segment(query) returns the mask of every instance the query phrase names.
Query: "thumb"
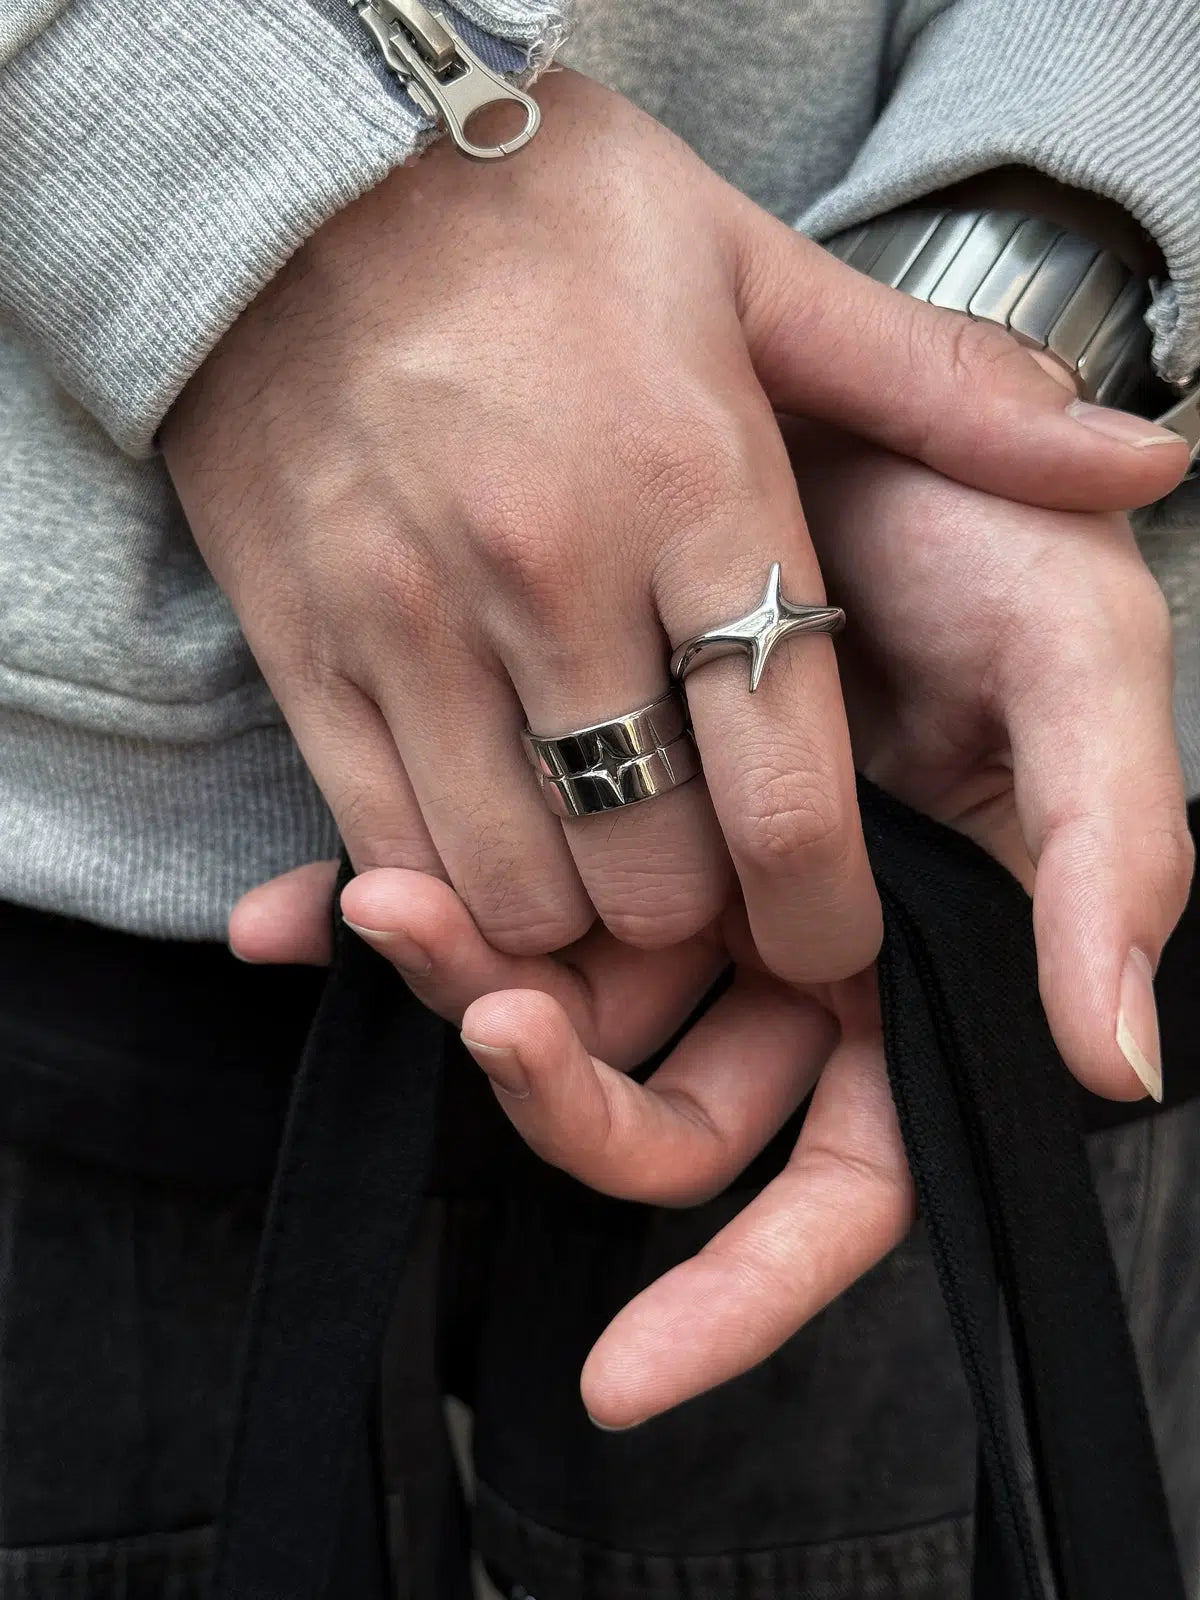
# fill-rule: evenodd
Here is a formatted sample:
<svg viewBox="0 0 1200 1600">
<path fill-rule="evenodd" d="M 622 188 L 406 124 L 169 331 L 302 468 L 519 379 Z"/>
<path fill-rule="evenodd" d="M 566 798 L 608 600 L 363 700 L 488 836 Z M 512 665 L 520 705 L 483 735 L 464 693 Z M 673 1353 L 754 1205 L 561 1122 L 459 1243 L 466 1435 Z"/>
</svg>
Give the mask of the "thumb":
<svg viewBox="0 0 1200 1600">
<path fill-rule="evenodd" d="M 972 486 L 1009 498 L 1056 509 L 1126 510 L 1159 499 L 1180 481 L 1189 467 L 1188 448 L 1179 436 L 1141 418 L 1079 401 L 1069 374 L 1046 357 L 1026 349 L 1000 327 L 931 306 L 865 276 L 774 219 L 748 209 L 739 236 L 739 300 L 744 330 L 760 381 L 778 411 L 829 421 Z"/>
<path fill-rule="evenodd" d="M 1105 621 L 1096 606 L 1074 605 L 1057 645 L 1025 641 L 1026 662 L 1010 669 L 1025 678 L 1026 691 L 1009 696 L 1008 718 L 1020 828 L 1036 867 L 1033 907 L 1042 999 L 1059 1048 L 1078 1078 L 1092 1091 L 1119 1100 L 1162 1094 L 1162 1067 L 1152 977 L 1164 945 L 1186 904 L 1192 877 L 1193 853 L 1172 716 L 1169 619 L 1162 596 L 1146 571 L 1112 591 Z"/>
</svg>

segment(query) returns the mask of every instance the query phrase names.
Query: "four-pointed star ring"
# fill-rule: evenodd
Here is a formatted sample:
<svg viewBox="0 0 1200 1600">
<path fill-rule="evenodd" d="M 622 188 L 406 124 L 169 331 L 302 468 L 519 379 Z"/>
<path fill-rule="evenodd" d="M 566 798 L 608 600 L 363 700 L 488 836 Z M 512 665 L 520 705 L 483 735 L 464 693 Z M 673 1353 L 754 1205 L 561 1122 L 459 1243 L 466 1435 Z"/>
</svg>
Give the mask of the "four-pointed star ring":
<svg viewBox="0 0 1200 1600">
<path fill-rule="evenodd" d="M 671 673 L 676 682 L 682 683 L 690 671 L 710 660 L 744 651 L 750 660 L 750 693 L 757 690 L 770 655 L 781 641 L 795 634 L 836 633 L 845 625 L 845 613 L 839 607 L 791 604 L 781 595 L 781 567 L 776 563 L 771 567 L 765 591 L 759 604 L 745 615 L 689 638 L 676 649 L 671 660 Z"/>
<path fill-rule="evenodd" d="M 701 765 L 680 686 L 690 671 L 710 659 L 742 651 L 750 657 L 750 692 L 756 692 L 771 654 L 780 642 L 793 634 L 836 633 L 845 625 L 845 613 L 838 607 L 791 604 L 781 596 L 781 565 L 774 563 L 762 599 L 750 613 L 687 639 L 673 654 L 670 665 L 673 687 L 652 703 L 606 721 L 555 736 L 539 735 L 526 727 L 522 739 L 525 753 L 538 779 L 546 804 L 561 818 L 580 818 L 637 804 L 671 791 L 700 775 Z"/>
</svg>

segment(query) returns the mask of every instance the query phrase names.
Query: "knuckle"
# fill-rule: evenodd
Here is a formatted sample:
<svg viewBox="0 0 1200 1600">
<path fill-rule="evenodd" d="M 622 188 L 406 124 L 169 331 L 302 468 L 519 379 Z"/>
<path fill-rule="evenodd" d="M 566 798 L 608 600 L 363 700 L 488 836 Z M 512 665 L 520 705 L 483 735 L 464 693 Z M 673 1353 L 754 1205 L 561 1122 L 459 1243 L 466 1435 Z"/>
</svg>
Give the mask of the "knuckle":
<svg viewBox="0 0 1200 1600">
<path fill-rule="evenodd" d="M 553 954 L 576 942 L 587 932 L 591 921 L 584 915 L 574 919 L 548 912 L 539 915 L 535 910 L 524 918 L 515 921 L 510 917 L 486 918 L 477 916 L 476 920 L 488 941 L 501 953 L 515 957 L 533 957 Z"/>
<path fill-rule="evenodd" d="M 558 626 L 579 607 L 568 543 L 573 518 L 571 509 L 555 491 L 538 492 L 528 483 L 514 482 L 511 475 L 495 471 L 475 474 L 464 492 L 466 516 L 471 538 L 480 555 L 486 576 L 494 590 L 517 599 L 525 616 L 536 625 Z"/>
<path fill-rule="evenodd" d="M 1171 833 L 1169 852 L 1170 860 L 1169 871 L 1172 882 L 1181 906 L 1185 902 L 1194 876 L 1196 864 L 1196 847 L 1194 839 L 1185 821 L 1180 821 Z"/>
<path fill-rule="evenodd" d="M 1144 696 L 1158 695 L 1173 672 L 1174 644 L 1170 607 L 1157 581 L 1136 552 L 1100 544 L 1059 540 L 1011 589 L 1006 597 L 1002 631 L 1005 663 L 1003 679 L 1013 695 L 1041 694 L 1048 683 L 1107 684 L 1118 666 L 1126 685 Z"/>
<path fill-rule="evenodd" d="M 1063 806 L 1048 814 L 1047 836 L 1068 876 L 1080 885 L 1095 881 L 1098 862 L 1119 863 L 1118 891 L 1134 911 L 1134 920 L 1157 934 L 1159 944 L 1165 939 L 1187 903 L 1194 872 L 1196 855 L 1177 770 L 1162 772 L 1150 792 L 1143 788 L 1133 800 L 1106 808 Z"/>
<path fill-rule="evenodd" d="M 404 570 L 386 569 L 377 572 L 374 592 L 383 603 L 382 615 L 389 633 L 394 627 L 401 633 L 407 650 L 420 658 L 437 651 L 460 632 L 462 623 L 449 601 L 450 586 L 442 581 L 430 562 L 407 562 Z M 377 637 L 372 634 L 371 645 L 377 644 Z M 369 655 L 373 658 L 377 652 L 372 648 Z"/>
<path fill-rule="evenodd" d="M 855 1149 L 827 1139 L 808 1140 L 794 1164 L 794 1172 L 801 1178 L 815 1170 L 819 1171 L 823 1182 L 830 1182 L 855 1196 L 864 1231 L 870 1231 L 880 1247 L 900 1242 L 911 1227 L 915 1212 L 914 1193 L 908 1168 L 898 1150 L 883 1145 L 877 1150 Z M 885 1236 L 877 1232 L 881 1214 L 890 1224 Z"/>
<path fill-rule="evenodd" d="M 421 650 L 432 647 L 461 627 L 448 597 L 451 586 L 434 556 L 400 533 L 381 532 L 359 543 L 354 555 L 353 588 L 347 581 L 348 571 L 332 569 L 321 575 L 314 614 L 326 616 L 338 649 L 361 669 L 399 627 L 407 644 Z"/>
<path fill-rule="evenodd" d="M 964 389 L 976 387 L 983 381 L 1002 378 L 1008 373 L 1025 375 L 1029 358 L 1014 337 L 995 324 L 978 321 L 964 313 L 952 311 L 934 312 L 925 310 L 910 321 L 910 349 L 916 362 L 926 369 L 936 369 L 941 377 Z"/>
<path fill-rule="evenodd" d="M 600 1114 L 576 1119 L 564 1126 L 553 1122 L 525 1127 L 521 1135 L 532 1151 L 542 1160 L 574 1176 L 595 1176 L 599 1170 L 608 1169 L 615 1154 L 619 1163 L 620 1151 L 614 1151 L 614 1130 L 611 1118 L 603 1110 Z"/>
<path fill-rule="evenodd" d="M 993 324 L 977 321 L 968 315 L 951 313 L 946 332 L 943 356 L 945 365 L 954 379 L 964 384 L 977 382 L 982 374 L 998 374 L 1013 368 L 1015 362 L 1023 362 L 1027 359 L 1011 337 Z"/>
<path fill-rule="evenodd" d="M 805 870 L 835 871 L 848 861 L 850 849 L 850 820 L 831 783 L 824 783 L 810 774 L 772 771 L 748 774 L 744 799 L 727 832 L 733 833 L 730 842 L 737 856 L 764 870 L 793 869 L 802 861 Z"/>
<path fill-rule="evenodd" d="M 675 840 L 655 840 L 639 849 L 614 851 L 615 859 L 603 859 L 599 871 L 585 870 L 585 882 L 606 927 L 620 942 L 646 951 L 675 946 L 696 935 L 715 921 L 728 899 L 729 875 L 725 861 L 715 863 L 702 853 L 703 841 L 697 841 L 689 859 L 678 859 L 681 852 Z"/>
<path fill-rule="evenodd" d="M 347 781 L 344 785 L 331 784 L 328 798 L 340 831 L 353 853 L 356 869 L 360 872 L 383 867 L 395 867 L 441 875 L 441 866 L 425 830 L 421 816 L 415 807 Z"/>
<path fill-rule="evenodd" d="M 311 628 L 292 637 L 285 651 L 271 659 L 269 652 L 260 650 L 267 672 L 274 667 L 281 684 L 285 684 L 295 693 L 310 695 L 322 705 L 336 705 L 347 700 L 353 692 L 353 679 L 344 660 L 335 629 L 317 620 Z"/>
<path fill-rule="evenodd" d="M 1028 358 L 1012 336 L 994 325 L 977 321 L 964 313 L 911 305 L 903 307 L 907 322 L 904 343 L 909 371 L 936 378 L 939 389 L 970 395 L 989 384 L 1002 380 L 1007 372 L 1016 375 Z M 897 408 L 898 427 L 893 449 L 922 460 L 935 443 L 937 433 L 945 427 L 945 414 L 931 415 L 926 407 L 908 405 Z"/>
<path fill-rule="evenodd" d="M 334 596 L 328 604 L 320 604 L 319 583 L 278 581 L 268 585 L 253 608 L 246 608 L 242 619 L 247 637 L 265 674 L 286 689 L 348 693 L 350 676 L 345 656 L 341 596 Z"/>
<path fill-rule="evenodd" d="M 520 957 L 548 955 L 563 949 L 583 937 L 593 921 L 593 915 L 582 898 L 567 894 L 543 895 L 521 888 L 518 873 L 511 871 L 503 875 L 491 875 L 490 880 L 474 887 L 466 898 L 473 917 L 483 935 L 492 946 L 503 954 Z"/>
<path fill-rule="evenodd" d="M 1168 603 L 1160 586 L 1148 569 L 1139 574 L 1140 582 L 1130 590 L 1122 610 L 1124 625 L 1136 639 L 1139 650 L 1160 664 L 1171 661 L 1174 653 L 1172 620 Z"/>
<path fill-rule="evenodd" d="M 645 903 L 605 909 L 602 914 L 605 926 L 618 942 L 647 951 L 668 948 L 681 943 L 697 934 L 711 922 L 715 913 L 701 904 L 668 905 Z"/>
<path fill-rule="evenodd" d="M 669 1210 L 690 1210 L 716 1199 L 738 1174 L 738 1168 L 711 1174 L 699 1172 L 666 1180 L 652 1178 L 638 1194 L 637 1199 L 641 1203 Z"/>
<path fill-rule="evenodd" d="M 327 782 L 327 797 L 343 838 L 354 843 L 357 857 L 361 857 L 369 868 L 393 864 L 385 859 L 387 830 L 379 827 L 378 809 L 374 797 L 367 789 L 348 781 L 343 787 Z"/>
<path fill-rule="evenodd" d="M 459 513 L 472 538 L 483 550 L 502 563 L 511 549 L 512 529 L 525 526 L 532 496 L 524 477 L 502 460 L 493 457 L 487 460 L 465 464 L 455 492 Z"/>
</svg>

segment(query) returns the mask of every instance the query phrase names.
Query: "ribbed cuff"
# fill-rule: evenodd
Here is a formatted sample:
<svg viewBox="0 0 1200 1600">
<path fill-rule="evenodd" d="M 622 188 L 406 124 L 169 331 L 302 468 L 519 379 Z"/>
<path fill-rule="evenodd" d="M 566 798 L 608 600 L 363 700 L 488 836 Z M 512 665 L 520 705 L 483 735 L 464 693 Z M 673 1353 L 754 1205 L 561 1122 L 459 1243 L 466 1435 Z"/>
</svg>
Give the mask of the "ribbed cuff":
<svg viewBox="0 0 1200 1600">
<path fill-rule="evenodd" d="M 61 13 L 70 0 L 17 0 L 0 8 L 0 66 L 24 49 Z"/>
<path fill-rule="evenodd" d="M 169 744 L 96 733 L 0 706 L 0 899 L 154 937 L 224 941 L 231 905 L 250 888 L 292 867 L 337 854 L 337 829 L 285 726 L 259 727 L 221 741 Z"/>
<path fill-rule="evenodd" d="M 1171 276 L 1152 314 L 1154 359 L 1162 376 L 1188 382 L 1200 367 L 1200 96 L 1196 88 L 1196 63 L 1200 58 L 1200 5 L 1191 0 L 958 0 L 928 24 L 913 45 L 890 99 L 845 179 L 800 220 L 802 230 L 821 239 L 970 176 L 1006 165 L 1030 166 L 1068 185 L 1110 198 L 1130 212 L 1158 242 Z"/>
<path fill-rule="evenodd" d="M 427 143 L 429 127 L 400 88 L 391 86 L 346 0 L 157 0 L 134 6 L 119 0 L 76 0 L 0 72 L 0 310 L 124 450 L 149 454 L 155 431 L 176 395 L 225 329 L 312 231 Z M 565 28 L 561 7 L 546 0 L 466 0 L 461 15 L 490 29 L 489 62 L 512 72 L 545 62 Z"/>
</svg>

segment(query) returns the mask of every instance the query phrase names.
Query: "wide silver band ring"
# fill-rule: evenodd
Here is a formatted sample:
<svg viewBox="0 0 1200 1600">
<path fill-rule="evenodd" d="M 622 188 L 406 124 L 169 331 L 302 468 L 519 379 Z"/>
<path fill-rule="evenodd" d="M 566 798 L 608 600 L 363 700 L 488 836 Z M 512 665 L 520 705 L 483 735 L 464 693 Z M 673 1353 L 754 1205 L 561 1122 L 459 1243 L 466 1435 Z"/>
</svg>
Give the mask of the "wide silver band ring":
<svg viewBox="0 0 1200 1600">
<path fill-rule="evenodd" d="M 681 684 L 690 672 L 709 661 L 735 653 L 747 653 L 750 663 L 750 693 L 756 692 L 769 658 L 778 644 L 794 634 L 837 633 L 845 626 L 845 612 L 838 607 L 792 604 L 782 597 L 780 564 L 773 563 L 761 601 L 751 612 L 686 639 L 673 653 L 670 670 L 675 681 Z"/>
<path fill-rule="evenodd" d="M 699 775 L 701 767 L 698 751 L 690 730 L 671 744 L 625 762 L 616 771 L 609 768 L 554 778 L 542 775 L 540 779 L 543 797 L 551 811 L 563 818 L 578 818 L 610 811 L 656 798 L 677 788 Z"/>
<path fill-rule="evenodd" d="M 538 735 L 527 729 L 521 737 L 525 753 L 539 779 L 546 805 L 560 817 L 578 818 L 644 802 L 680 786 L 700 774 L 699 755 L 690 730 L 686 705 L 679 690 L 673 689 L 650 704 L 609 720 L 553 737 Z"/>
</svg>

